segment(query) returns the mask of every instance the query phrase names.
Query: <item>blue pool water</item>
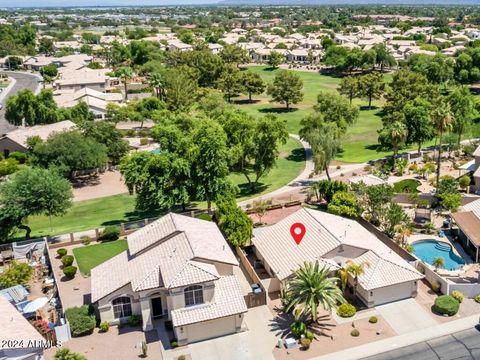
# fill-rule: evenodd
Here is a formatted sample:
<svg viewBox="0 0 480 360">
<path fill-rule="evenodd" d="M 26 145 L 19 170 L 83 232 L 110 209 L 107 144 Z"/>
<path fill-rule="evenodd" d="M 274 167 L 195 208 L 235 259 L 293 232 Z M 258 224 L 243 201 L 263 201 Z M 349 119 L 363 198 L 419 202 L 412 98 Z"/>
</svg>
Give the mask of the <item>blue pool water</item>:
<svg viewBox="0 0 480 360">
<path fill-rule="evenodd" d="M 162 151 L 158 148 L 156 149 L 154 149 L 150 151 L 152 154 L 160 154 L 161 152 Z"/>
<path fill-rule="evenodd" d="M 465 264 L 464 260 L 453 252 L 450 245 L 436 240 L 422 240 L 413 243 L 412 246 L 414 250 L 414 254 L 423 261 L 429 264 L 433 264 L 434 259 L 437 257 L 443 257 L 445 261 L 445 266 L 443 267 L 447 270 L 455 270 L 459 268 Z"/>
</svg>

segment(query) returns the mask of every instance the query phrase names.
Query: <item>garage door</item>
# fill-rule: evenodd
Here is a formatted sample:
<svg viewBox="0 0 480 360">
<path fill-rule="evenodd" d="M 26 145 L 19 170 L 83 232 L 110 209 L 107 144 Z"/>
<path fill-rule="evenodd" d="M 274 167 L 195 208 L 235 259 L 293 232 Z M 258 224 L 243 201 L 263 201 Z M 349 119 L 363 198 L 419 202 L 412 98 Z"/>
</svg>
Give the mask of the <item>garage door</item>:
<svg viewBox="0 0 480 360">
<path fill-rule="evenodd" d="M 373 298 L 375 306 L 409 298 L 411 297 L 411 292 L 413 284 L 410 282 L 406 282 L 408 283 L 399 284 L 387 287 L 374 290 L 374 298 Z"/>
<path fill-rule="evenodd" d="M 189 325 L 187 327 L 187 331 L 188 343 L 199 341 L 231 334 L 235 332 L 235 317 L 228 317 L 200 323 Z"/>
</svg>

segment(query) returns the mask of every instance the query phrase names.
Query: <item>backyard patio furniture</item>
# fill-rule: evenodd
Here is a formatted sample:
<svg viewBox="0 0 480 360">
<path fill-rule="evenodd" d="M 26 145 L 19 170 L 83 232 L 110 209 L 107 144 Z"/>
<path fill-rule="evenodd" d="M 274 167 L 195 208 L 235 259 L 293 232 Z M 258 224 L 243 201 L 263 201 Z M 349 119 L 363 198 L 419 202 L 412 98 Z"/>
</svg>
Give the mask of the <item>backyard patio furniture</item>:
<svg viewBox="0 0 480 360">
<path fill-rule="evenodd" d="M 285 346 L 287 349 L 291 349 L 297 347 L 297 343 L 295 339 L 293 338 L 286 338 L 285 341 Z"/>
</svg>

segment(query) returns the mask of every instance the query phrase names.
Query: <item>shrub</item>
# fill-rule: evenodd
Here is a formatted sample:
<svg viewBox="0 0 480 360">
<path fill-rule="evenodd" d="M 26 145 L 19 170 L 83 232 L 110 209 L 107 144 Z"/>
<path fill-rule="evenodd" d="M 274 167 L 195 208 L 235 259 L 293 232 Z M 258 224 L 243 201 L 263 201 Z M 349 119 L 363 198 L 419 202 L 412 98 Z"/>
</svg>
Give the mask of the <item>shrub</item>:
<svg viewBox="0 0 480 360">
<path fill-rule="evenodd" d="M 61 259 L 62 264 L 66 267 L 71 266 L 73 264 L 74 258 L 72 255 L 64 255 Z"/>
<path fill-rule="evenodd" d="M 354 337 L 358 337 L 360 334 L 359 330 L 357 329 L 353 329 L 350 333 L 350 335 Z"/>
<path fill-rule="evenodd" d="M 130 315 L 128 318 L 128 325 L 134 327 L 132 326 L 137 326 L 141 324 L 142 323 L 142 319 L 141 316 L 137 315 Z"/>
<path fill-rule="evenodd" d="M 196 218 L 203 220 L 210 221 L 212 221 L 212 215 L 211 215 L 207 213 L 203 213 L 201 214 Z"/>
<path fill-rule="evenodd" d="M 9 153 L 9 158 L 16 160 L 19 164 L 25 164 L 28 160 L 28 155 L 25 153 L 17 151 L 16 151 Z"/>
<path fill-rule="evenodd" d="M 102 332 L 108 332 L 109 328 L 109 323 L 105 321 L 104 321 L 100 323 L 99 327 Z"/>
<path fill-rule="evenodd" d="M 356 313 L 356 309 L 353 305 L 346 303 L 341 305 L 340 305 L 337 310 L 337 314 L 342 317 L 351 317 L 355 315 Z"/>
<path fill-rule="evenodd" d="M 82 305 L 84 306 L 70 308 L 65 311 L 65 318 L 69 321 L 70 327 L 71 332 L 73 337 L 83 336 L 92 333 L 95 327 L 96 323 L 95 317 L 91 308 L 86 305 Z"/>
<path fill-rule="evenodd" d="M 378 322 L 378 318 L 375 316 L 371 316 L 369 319 L 369 323 L 370 323 L 374 324 Z"/>
<path fill-rule="evenodd" d="M 144 146 L 148 144 L 149 142 L 148 138 L 141 138 L 140 141 L 140 145 Z"/>
<path fill-rule="evenodd" d="M 57 253 L 60 258 L 61 258 L 67 254 L 67 250 L 65 248 L 61 248 L 57 250 Z"/>
<path fill-rule="evenodd" d="M 63 274 L 69 278 L 73 278 L 75 275 L 77 271 L 77 267 L 73 266 L 67 266 L 63 268 Z"/>
<path fill-rule="evenodd" d="M 173 349 L 174 348 L 178 347 L 178 342 L 176 338 L 174 338 L 170 341 L 170 345 Z"/>
<path fill-rule="evenodd" d="M 99 238 L 99 240 L 106 241 L 113 241 L 118 239 L 120 234 L 120 229 L 118 226 L 110 225 L 112 226 L 107 226 L 103 231 Z"/>
<path fill-rule="evenodd" d="M 186 356 L 185 355 L 182 355 L 178 356 L 177 360 L 186 360 Z"/>
<path fill-rule="evenodd" d="M 454 315 L 458 312 L 460 304 L 455 298 L 449 295 L 441 295 L 436 298 L 434 304 L 434 310 L 439 313 L 443 315 L 453 316 Z"/>
<path fill-rule="evenodd" d="M 54 360 L 87 360 L 86 357 L 78 353 L 76 353 L 67 348 L 62 348 L 57 350 L 54 356 Z"/>
<path fill-rule="evenodd" d="M 305 333 L 305 338 L 310 339 L 308 340 L 313 340 L 314 338 L 314 333 L 308 330 Z"/>
<path fill-rule="evenodd" d="M 166 330 L 168 331 L 172 331 L 173 329 L 173 324 L 171 320 L 166 320 L 168 321 L 165 321 L 164 325 Z"/>
<path fill-rule="evenodd" d="M 91 242 L 91 238 L 88 236 L 85 235 L 80 238 L 84 246 L 85 245 L 89 245 Z"/>
<path fill-rule="evenodd" d="M 394 184 L 393 188 L 395 193 L 416 193 L 418 192 L 417 187 L 421 185 L 421 182 L 417 180 L 413 179 L 404 179 Z"/>
<path fill-rule="evenodd" d="M 441 288 L 441 287 L 440 283 L 439 283 L 435 281 L 430 284 L 432 289 L 435 293 L 439 293 L 439 292 Z"/>
<path fill-rule="evenodd" d="M 301 335 L 305 333 L 306 329 L 306 325 L 302 321 L 298 321 L 298 320 L 292 323 L 290 327 L 292 334 L 295 338 L 299 338 Z"/>
<path fill-rule="evenodd" d="M 475 301 L 478 303 L 480 303 L 480 294 L 479 294 L 475 296 Z"/>
<path fill-rule="evenodd" d="M 300 340 L 300 342 L 304 350 L 308 350 L 312 341 L 312 340 L 309 339 L 305 337 Z"/>
<path fill-rule="evenodd" d="M 462 303 L 464 299 L 464 294 L 461 292 L 457 290 L 454 290 L 450 295 L 460 303 Z"/>
<path fill-rule="evenodd" d="M 34 269 L 26 263 L 20 263 L 16 261 L 12 261 L 4 271 L 0 275 L 0 289 L 7 288 L 18 285 L 22 285 L 27 286 L 29 281 L 33 275 Z"/>
</svg>

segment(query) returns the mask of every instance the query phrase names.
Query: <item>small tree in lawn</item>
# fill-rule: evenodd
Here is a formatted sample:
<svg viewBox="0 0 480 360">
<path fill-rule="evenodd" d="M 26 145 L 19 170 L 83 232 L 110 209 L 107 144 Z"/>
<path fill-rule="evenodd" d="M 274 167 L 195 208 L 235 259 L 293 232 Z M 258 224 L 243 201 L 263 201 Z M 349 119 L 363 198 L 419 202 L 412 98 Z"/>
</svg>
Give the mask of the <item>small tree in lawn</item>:
<svg viewBox="0 0 480 360">
<path fill-rule="evenodd" d="M 359 81 L 357 77 L 350 76 L 342 78 L 338 91 L 341 94 L 347 96 L 350 102 L 351 105 L 354 97 L 355 98 L 359 93 L 360 85 Z"/>
<path fill-rule="evenodd" d="M 363 98 L 364 97 L 368 99 L 368 106 L 370 110 L 371 108 L 372 99 L 379 99 L 382 95 L 384 91 L 385 87 L 385 83 L 384 83 L 382 75 L 378 73 L 372 73 L 367 75 L 363 75 L 359 80 L 359 92 Z"/>
<path fill-rule="evenodd" d="M 407 129 L 404 123 L 400 121 L 395 121 L 395 122 L 379 131 L 379 139 L 380 143 L 385 144 L 390 144 L 393 151 L 393 166 L 395 169 L 395 164 L 397 155 L 400 148 L 404 145 L 408 135 Z"/>
<path fill-rule="evenodd" d="M 274 51 L 272 51 L 268 60 L 268 64 L 271 68 L 275 69 L 284 61 L 285 57 L 281 53 Z"/>
<path fill-rule="evenodd" d="M 256 73 L 250 71 L 246 71 L 242 74 L 241 81 L 244 90 L 248 95 L 250 103 L 252 100 L 252 95 L 258 95 L 264 92 L 266 87 L 260 75 Z"/>
<path fill-rule="evenodd" d="M 441 256 L 437 256 L 439 257 L 435 257 L 432 263 L 432 264 L 435 268 L 435 271 L 438 271 L 439 268 L 443 268 L 445 265 L 445 259 Z"/>
<path fill-rule="evenodd" d="M 287 109 L 289 109 L 291 104 L 296 104 L 303 100 L 304 95 L 302 91 L 303 86 L 303 82 L 298 75 L 293 72 L 285 70 L 282 70 L 277 73 L 272 83 L 268 86 L 267 93 L 272 97 L 272 101 L 282 103 L 280 104 L 285 104 Z"/>
<path fill-rule="evenodd" d="M 467 175 L 463 175 L 459 180 L 459 185 L 463 190 L 468 192 L 469 186 L 471 182 L 471 180 L 469 176 Z"/>
<path fill-rule="evenodd" d="M 236 66 L 232 65 L 226 65 L 220 77 L 217 82 L 218 87 L 224 94 L 228 102 L 231 102 L 232 97 L 238 96 L 243 90 L 242 81 L 242 77 L 240 71 Z"/>
</svg>

